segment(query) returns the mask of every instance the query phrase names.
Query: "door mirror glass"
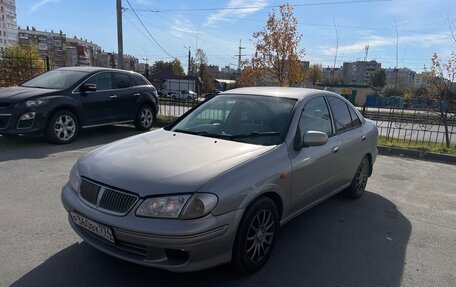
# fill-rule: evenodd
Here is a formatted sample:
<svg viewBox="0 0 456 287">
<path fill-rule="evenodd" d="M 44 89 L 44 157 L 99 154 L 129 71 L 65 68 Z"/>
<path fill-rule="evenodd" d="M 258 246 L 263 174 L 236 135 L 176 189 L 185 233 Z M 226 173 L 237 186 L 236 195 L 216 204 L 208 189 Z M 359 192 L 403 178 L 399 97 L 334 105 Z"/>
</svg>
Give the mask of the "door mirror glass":
<svg viewBox="0 0 456 287">
<path fill-rule="evenodd" d="M 93 92 L 97 90 L 97 88 L 96 84 L 87 83 L 83 84 L 80 88 L 80 91 L 83 92 Z"/>
<path fill-rule="evenodd" d="M 320 146 L 326 144 L 328 140 L 328 136 L 326 133 L 318 131 L 307 131 L 303 136 L 302 145 L 303 147 L 314 146 Z"/>
</svg>

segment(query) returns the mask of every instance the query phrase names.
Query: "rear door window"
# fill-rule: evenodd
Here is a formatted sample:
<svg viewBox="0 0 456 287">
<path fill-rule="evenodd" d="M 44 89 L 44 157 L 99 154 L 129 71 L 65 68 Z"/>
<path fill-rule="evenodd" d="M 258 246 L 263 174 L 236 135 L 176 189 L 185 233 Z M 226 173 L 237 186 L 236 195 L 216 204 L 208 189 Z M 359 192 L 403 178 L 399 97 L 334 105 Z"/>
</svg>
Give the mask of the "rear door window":
<svg viewBox="0 0 456 287">
<path fill-rule="evenodd" d="M 114 73 L 114 86 L 117 90 L 118 89 L 128 88 L 132 86 L 132 84 L 128 75 L 129 74 L 121 73 Z"/>
<path fill-rule="evenodd" d="M 148 84 L 141 76 L 135 75 L 129 75 L 133 86 L 135 86 L 148 85 Z"/>
<path fill-rule="evenodd" d="M 352 107 L 349 106 L 349 110 L 352 121 L 352 127 L 357 127 L 361 126 L 361 122 L 355 111 L 354 111 Z"/>
<path fill-rule="evenodd" d="M 329 96 L 328 99 L 333 115 L 334 123 L 335 121 L 336 131 L 337 133 L 342 132 L 352 127 L 352 121 L 349 110 L 347 104 L 343 101 L 335 97 Z"/>
</svg>

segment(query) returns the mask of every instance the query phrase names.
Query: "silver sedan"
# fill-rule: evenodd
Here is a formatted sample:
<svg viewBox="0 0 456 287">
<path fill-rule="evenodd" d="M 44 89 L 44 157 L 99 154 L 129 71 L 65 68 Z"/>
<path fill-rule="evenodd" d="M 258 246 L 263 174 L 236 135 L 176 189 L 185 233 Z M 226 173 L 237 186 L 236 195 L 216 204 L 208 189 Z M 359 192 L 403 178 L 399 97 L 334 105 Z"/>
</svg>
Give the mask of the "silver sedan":
<svg viewBox="0 0 456 287">
<path fill-rule="evenodd" d="M 296 88 L 241 88 L 225 92 L 203 103 L 180 118 L 168 127 L 128 138 L 103 146 L 81 157 L 72 169 L 69 181 L 62 189 L 62 202 L 68 212 L 70 225 L 87 243 L 108 254 L 134 263 L 181 272 L 198 270 L 230 262 L 235 268 L 244 273 L 252 273 L 261 268 L 270 256 L 278 236 L 278 227 L 340 191 L 352 198 L 358 198 L 363 194 L 377 155 L 377 130 L 375 125 L 366 119 L 343 97 L 327 91 Z"/>
</svg>

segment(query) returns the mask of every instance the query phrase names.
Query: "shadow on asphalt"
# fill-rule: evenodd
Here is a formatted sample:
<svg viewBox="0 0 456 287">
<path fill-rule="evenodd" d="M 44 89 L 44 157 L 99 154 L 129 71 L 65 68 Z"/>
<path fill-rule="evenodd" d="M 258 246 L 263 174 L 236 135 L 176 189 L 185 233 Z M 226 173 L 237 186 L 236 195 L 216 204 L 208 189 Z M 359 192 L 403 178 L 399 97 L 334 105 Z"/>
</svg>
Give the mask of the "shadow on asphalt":
<svg viewBox="0 0 456 287">
<path fill-rule="evenodd" d="M 86 129 L 82 129 L 79 134 L 77 139 L 72 143 L 65 145 L 57 145 L 46 142 L 43 138 L 19 136 L 6 138 L 0 135 L 0 162 L 9 160 L 28 159 L 35 159 L 44 158 L 51 154 L 72 150 L 87 148 L 105 144 L 124 138 L 141 133 L 131 125 L 116 125 Z"/>
<path fill-rule="evenodd" d="M 405 260 L 405 253 L 411 231 L 411 224 L 396 208 L 392 202 L 374 193 L 366 192 L 359 200 L 350 200 L 338 195 L 312 209 L 285 225 L 282 229 L 273 255 L 263 269 L 250 276 L 242 276 L 234 272 L 226 265 L 203 271 L 184 274 L 177 274 L 141 266 L 121 261 L 99 252 L 85 243 L 74 244 L 56 254 L 15 282 L 12 286 L 177 286 L 345 286 L 400 286 Z"/>
</svg>

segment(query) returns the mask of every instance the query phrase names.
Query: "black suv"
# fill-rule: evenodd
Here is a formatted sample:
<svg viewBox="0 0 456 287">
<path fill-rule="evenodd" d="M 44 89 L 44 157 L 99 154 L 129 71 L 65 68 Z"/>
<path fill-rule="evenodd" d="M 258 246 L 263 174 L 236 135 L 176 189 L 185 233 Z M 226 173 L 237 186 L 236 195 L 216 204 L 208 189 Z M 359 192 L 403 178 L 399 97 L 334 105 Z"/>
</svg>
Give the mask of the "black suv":
<svg viewBox="0 0 456 287">
<path fill-rule="evenodd" d="M 25 82 L 18 86 L 0 89 L 0 135 L 9 136 L 20 134 L 38 135 L 43 136 L 52 143 L 63 144 L 73 141 L 76 137 L 80 128 L 133 122 L 137 129 L 144 130 L 150 129 L 156 117 L 158 111 L 157 90 L 141 75 L 134 72 L 105 68 L 84 67 L 68 67 L 53 70 L 40 75 Z"/>
</svg>

